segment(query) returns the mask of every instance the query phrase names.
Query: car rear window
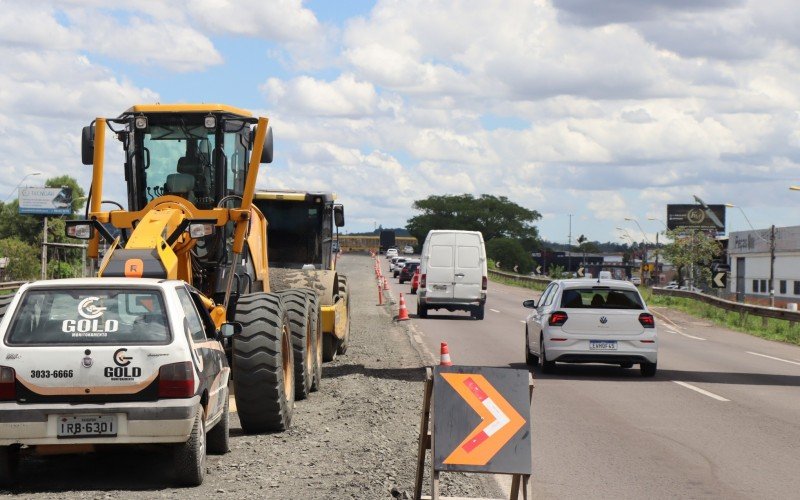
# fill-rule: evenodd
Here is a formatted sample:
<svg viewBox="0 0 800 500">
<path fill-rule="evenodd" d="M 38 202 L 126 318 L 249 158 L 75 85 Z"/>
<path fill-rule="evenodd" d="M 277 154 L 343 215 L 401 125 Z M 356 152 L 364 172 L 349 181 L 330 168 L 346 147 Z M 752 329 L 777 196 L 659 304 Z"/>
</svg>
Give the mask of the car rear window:
<svg viewBox="0 0 800 500">
<path fill-rule="evenodd" d="M 636 291 L 604 288 L 575 288 L 564 290 L 561 301 L 561 308 L 590 308 L 613 309 L 643 309 L 644 306 L 640 297 Z"/>
<path fill-rule="evenodd" d="M 89 288 L 72 289 L 50 289 L 30 290 L 25 292 L 11 322 L 5 341 L 11 345 L 29 344 L 85 345 L 102 344 L 167 344 L 171 339 L 163 299 L 160 290 Z"/>
</svg>

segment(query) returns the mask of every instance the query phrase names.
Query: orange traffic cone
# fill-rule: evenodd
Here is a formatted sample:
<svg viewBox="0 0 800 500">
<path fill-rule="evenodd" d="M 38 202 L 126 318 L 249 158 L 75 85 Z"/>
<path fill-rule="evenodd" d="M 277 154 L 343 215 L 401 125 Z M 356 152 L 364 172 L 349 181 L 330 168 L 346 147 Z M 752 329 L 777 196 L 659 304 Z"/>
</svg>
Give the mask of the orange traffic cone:
<svg viewBox="0 0 800 500">
<path fill-rule="evenodd" d="M 377 287 L 378 293 L 378 297 L 379 301 L 378 305 L 383 305 L 383 296 L 382 289 L 379 282 Z"/>
<path fill-rule="evenodd" d="M 442 342 L 440 350 L 441 350 L 440 359 L 440 366 L 452 366 L 453 364 L 450 357 L 449 350 L 448 346 L 446 342 Z"/>
<path fill-rule="evenodd" d="M 388 279 L 385 277 L 383 277 L 383 290 L 389 290 Z"/>
<path fill-rule="evenodd" d="M 398 321 L 402 321 L 410 319 L 403 294 L 404 293 L 399 293 L 399 308 Z"/>
</svg>

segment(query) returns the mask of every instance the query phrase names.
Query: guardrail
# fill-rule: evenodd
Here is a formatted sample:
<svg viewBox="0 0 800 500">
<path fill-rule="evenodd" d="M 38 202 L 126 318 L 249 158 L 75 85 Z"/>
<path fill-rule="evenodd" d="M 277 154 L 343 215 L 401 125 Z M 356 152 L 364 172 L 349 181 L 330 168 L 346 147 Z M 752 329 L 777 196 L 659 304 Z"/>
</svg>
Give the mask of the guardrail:
<svg viewBox="0 0 800 500">
<path fill-rule="evenodd" d="M 656 295 L 679 297 L 697 300 L 713 306 L 718 307 L 727 311 L 736 312 L 742 315 L 751 315 L 765 318 L 780 319 L 792 322 L 800 322 L 800 312 L 786 309 L 747 304 L 732 301 L 692 291 L 668 289 L 654 287 L 651 292 Z"/>
<path fill-rule="evenodd" d="M 0 282 L 0 291 L 11 291 L 16 290 L 22 285 L 26 283 L 26 281 L 15 281 L 11 282 Z"/>
<path fill-rule="evenodd" d="M 493 275 L 499 277 L 522 283 L 536 283 L 544 285 L 548 284 L 552 281 L 549 277 L 534 277 L 513 273 L 491 269 L 488 270 L 489 275 Z"/>
</svg>

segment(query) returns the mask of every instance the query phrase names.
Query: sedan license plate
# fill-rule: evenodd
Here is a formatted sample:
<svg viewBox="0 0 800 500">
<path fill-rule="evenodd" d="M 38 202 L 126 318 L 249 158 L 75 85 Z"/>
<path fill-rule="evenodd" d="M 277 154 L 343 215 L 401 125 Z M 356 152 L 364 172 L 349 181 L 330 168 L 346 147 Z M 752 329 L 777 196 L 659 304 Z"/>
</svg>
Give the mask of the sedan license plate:
<svg viewBox="0 0 800 500">
<path fill-rule="evenodd" d="M 613 351 L 617 350 L 617 341 L 606 341 L 590 340 L 590 350 L 599 351 Z"/>
<path fill-rule="evenodd" d="M 84 437 L 117 436 L 117 419 L 116 415 L 63 415 L 58 417 L 58 438 L 77 438 Z"/>
</svg>

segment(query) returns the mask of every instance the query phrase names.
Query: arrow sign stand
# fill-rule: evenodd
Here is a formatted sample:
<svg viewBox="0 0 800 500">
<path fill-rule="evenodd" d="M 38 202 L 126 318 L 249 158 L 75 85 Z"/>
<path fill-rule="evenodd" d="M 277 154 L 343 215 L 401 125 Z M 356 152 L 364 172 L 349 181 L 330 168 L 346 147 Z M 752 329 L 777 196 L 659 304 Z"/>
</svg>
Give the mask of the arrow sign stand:
<svg viewBox="0 0 800 500">
<path fill-rule="evenodd" d="M 414 499 L 440 499 L 439 476 L 441 472 L 452 471 L 504 474 L 512 475 L 510 499 L 517 500 L 521 490 L 523 499 L 533 498 L 530 489 L 531 463 L 530 425 L 529 418 L 533 387 L 533 378 L 528 370 L 483 367 L 451 366 L 445 367 L 427 368 L 421 417 Z M 431 451 L 431 497 L 422 497 L 422 487 L 427 449 Z M 438 412 L 434 412 L 434 393 L 438 398 Z M 523 393 L 526 381 L 527 395 Z"/>
</svg>

